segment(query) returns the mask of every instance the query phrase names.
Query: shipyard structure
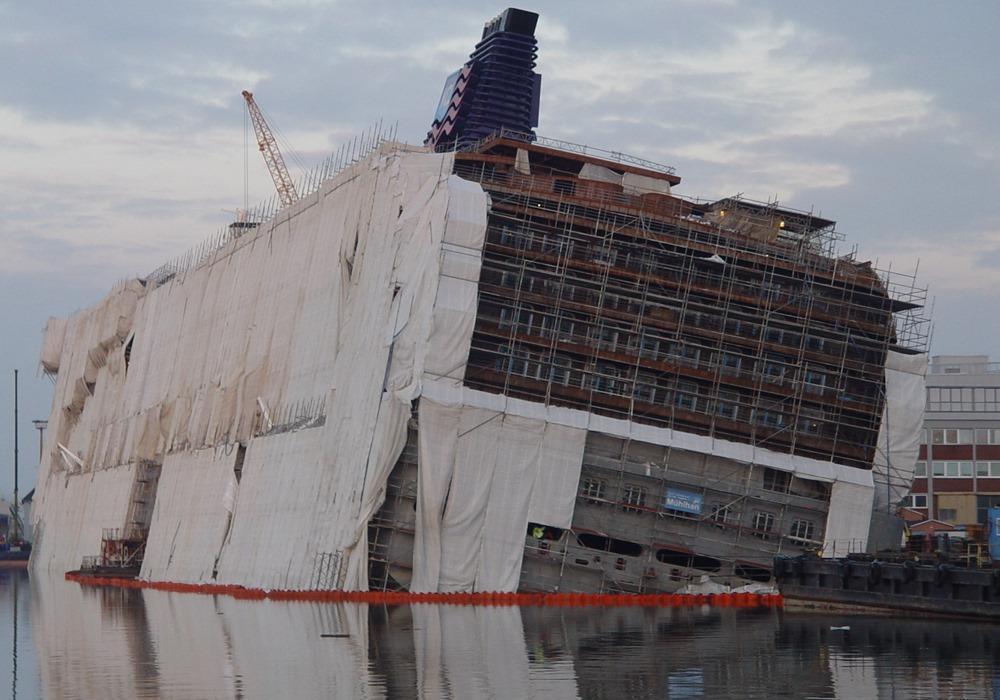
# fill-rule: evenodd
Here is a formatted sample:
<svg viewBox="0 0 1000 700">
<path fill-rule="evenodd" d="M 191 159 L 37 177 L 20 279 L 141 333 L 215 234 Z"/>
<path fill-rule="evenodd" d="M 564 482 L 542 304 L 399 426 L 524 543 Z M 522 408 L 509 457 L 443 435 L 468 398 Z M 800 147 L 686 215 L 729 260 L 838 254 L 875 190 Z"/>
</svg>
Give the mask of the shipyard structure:
<svg viewBox="0 0 1000 700">
<path fill-rule="evenodd" d="M 332 157 L 297 188 L 303 195 L 286 207 L 258 210 L 205 245 L 145 277 L 120 284 L 95 306 L 47 324 L 41 362 L 57 379 L 35 509 L 34 569 L 61 573 L 84 566 L 116 565 L 148 580 L 296 590 L 390 588 L 416 591 L 671 591 L 704 577 L 730 584 L 769 579 L 774 555 L 817 550 L 830 557 L 864 549 L 911 487 L 922 419 L 926 334 L 922 292 L 912 281 L 836 252 L 835 222 L 803 211 L 732 197 L 707 202 L 677 195 L 680 177 L 666 165 L 536 136 L 540 79 L 534 72 L 536 15 L 510 9 L 489 23 L 469 62 L 448 79 L 425 147 L 408 146 L 374 134 L 358 149 Z"/>
</svg>

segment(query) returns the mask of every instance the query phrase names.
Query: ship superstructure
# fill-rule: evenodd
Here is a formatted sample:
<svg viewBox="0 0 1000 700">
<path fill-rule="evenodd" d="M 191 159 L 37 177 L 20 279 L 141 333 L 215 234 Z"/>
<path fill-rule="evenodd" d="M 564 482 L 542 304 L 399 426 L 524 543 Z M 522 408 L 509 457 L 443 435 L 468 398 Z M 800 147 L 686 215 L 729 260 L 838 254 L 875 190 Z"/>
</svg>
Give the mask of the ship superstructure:
<svg viewBox="0 0 1000 700">
<path fill-rule="evenodd" d="M 635 157 L 537 137 L 534 14 L 510 9 L 487 25 L 471 61 L 449 80 L 429 137 L 434 152 L 374 138 L 357 163 L 325 163 L 291 206 L 249 219 L 183 262 L 118 288 L 101 303 L 65 321 L 51 320 L 42 353 L 45 368 L 58 374 L 47 461 L 39 482 L 37 566 L 67 570 L 118 541 L 142 552 L 141 578 L 293 589 L 383 587 L 427 591 L 516 590 L 671 591 L 705 575 L 725 584 L 769 577 L 773 555 L 816 549 L 829 556 L 865 549 L 875 514 L 888 510 L 909 488 L 919 438 L 926 335 L 922 290 L 907 278 L 837 254 L 835 223 L 812 213 L 736 197 L 703 202 L 675 195 L 681 178 L 671 168 Z M 512 45 L 516 60 L 497 69 Z"/>
<path fill-rule="evenodd" d="M 920 410 L 911 410 L 913 394 L 922 385 L 924 336 L 920 292 L 907 277 L 888 277 L 868 264 L 830 254 L 838 238 L 834 222 L 805 212 L 736 198 L 697 203 L 670 193 L 680 180 L 671 168 L 613 153 L 503 131 L 456 153 L 455 173 L 481 184 L 491 200 L 475 328 L 465 375 L 463 400 L 488 405 L 487 395 L 502 395 L 504 410 L 586 428 L 573 447 L 580 471 L 572 518 L 558 523 L 543 519 L 527 524 L 522 585 L 540 589 L 669 590 L 704 574 L 725 582 L 770 578 L 770 555 L 822 549 L 829 553 L 864 550 L 873 514 L 902 497 L 912 469 Z M 390 481 L 398 498 L 381 513 L 371 535 L 392 579 L 406 579 L 408 493 L 417 494 L 419 429 Z M 890 436 L 882 418 L 889 411 L 896 424 Z"/>
</svg>

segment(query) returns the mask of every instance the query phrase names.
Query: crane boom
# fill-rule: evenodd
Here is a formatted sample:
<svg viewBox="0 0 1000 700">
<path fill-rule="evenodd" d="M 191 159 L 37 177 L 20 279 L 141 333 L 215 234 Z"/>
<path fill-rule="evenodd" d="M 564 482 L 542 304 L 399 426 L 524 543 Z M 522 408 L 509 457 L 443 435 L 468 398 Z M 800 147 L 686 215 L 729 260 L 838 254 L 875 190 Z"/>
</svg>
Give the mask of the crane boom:
<svg viewBox="0 0 1000 700">
<path fill-rule="evenodd" d="M 289 173 L 272 132 L 255 101 L 251 92 L 245 90 L 241 92 L 246 102 L 257 139 L 259 149 L 263 156 L 283 205 L 289 205 L 299 198 L 293 181 Z"/>
</svg>

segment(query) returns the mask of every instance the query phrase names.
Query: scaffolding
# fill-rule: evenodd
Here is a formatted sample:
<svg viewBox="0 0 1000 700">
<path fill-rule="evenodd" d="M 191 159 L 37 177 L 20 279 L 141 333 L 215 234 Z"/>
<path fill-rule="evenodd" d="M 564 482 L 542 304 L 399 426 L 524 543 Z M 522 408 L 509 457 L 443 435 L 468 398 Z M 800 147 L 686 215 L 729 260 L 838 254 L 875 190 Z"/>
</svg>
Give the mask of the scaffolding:
<svg viewBox="0 0 1000 700">
<path fill-rule="evenodd" d="M 888 352 L 926 353 L 930 324 L 923 309 L 927 293 L 912 276 L 857 261 L 855 252 L 838 253 L 843 238 L 834 222 L 810 212 L 735 196 L 715 201 L 684 199 L 659 191 L 628 193 L 620 184 L 580 178 L 583 163 L 678 183 L 671 168 L 617 153 L 517 134 L 503 133 L 454 146 L 454 174 L 480 184 L 491 197 L 479 290 L 479 306 L 465 378 L 466 386 L 550 405 L 561 406 L 871 470 L 885 403 L 885 369 Z M 528 524 L 521 584 L 527 590 L 640 592 L 677 589 L 704 576 L 725 584 L 770 579 L 771 557 L 835 547 L 837 552 L 859 550 L 860 541 L 826 541 L 824 528 L 832 494 L 829 484 L 775 469 L 622 438 L 590 434 L 585 452 L 572 528 L 539 539 Z M 369 525 L 370 585 L 376 589 L 406 585 L 389 573 L 410 567 L 416 487 L 416 422 L 390 480 L 385 503 Z M 685 489 L 703 499 L 703 511 L 689 514 L 669 507 L 662 495 L 672 488 Z M 616 552 L 631 547 L 639 556 Z"/>
<path fill-rule="evenodd" d="M 583 180 L 571 169 L 575 154 L 532 163 L 530 176 L 514 169 L 514 150 L 536 146 L 494 138 L 479 145 L 481 150 L 456 153 L 455 173 L 481 184 L 492 200 L 480 287 L 480 304 L 466 381 L 477 388 L 663 426 L 870 469 L 884 402 L 884 369 L 887 352 L 924 353 L 930 324 L 922 311 L 927 292 L 907 276 L 834 254 L 841 237 L 833 222 L 803 212 L 733 196 L 710 205 L 667 195 L 629 194 L 607 183 Z"/>
</svg>

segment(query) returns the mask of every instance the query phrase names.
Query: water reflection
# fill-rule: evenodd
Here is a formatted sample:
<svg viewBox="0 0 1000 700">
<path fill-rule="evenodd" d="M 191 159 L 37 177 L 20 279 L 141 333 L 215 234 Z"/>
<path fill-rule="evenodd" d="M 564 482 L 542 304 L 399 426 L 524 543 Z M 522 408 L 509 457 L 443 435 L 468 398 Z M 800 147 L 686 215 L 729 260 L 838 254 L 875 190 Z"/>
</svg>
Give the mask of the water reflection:
<svg viewBox="0 0 1000 700">
<path fill-rule="evenodd" d="M 1000 687 L 1000 626 L 858 617 L 839 618 L 729 609 L 661 609 L 471 608 L 440 606 L 391 607 L 258 601 L 147 591 L 85 588 L 59 580 L 0 574 L 0 624 L 6 633 L 0 647 L 12 691 L 25 698 L 313 698 L 586 698 L 817 697 L 824 698 L 993 697 Z M 17 656 L 12 643 L 15 628 L 18 634 Z"/>
<path fill-rule="evenodd" d="M 0 569 L 0 670 L 4 671 L 0 677 L 0 695 L 5 688 L 9 688 L 11 697 L 17 697 L 24 676 L 31 678 L 37 677 L 37 671 L 34 665 L 34 655 L 30 652 L 25 656 L 25 645 L 31 645 L 30 638 L 26 640 L 23 631 L 26 601 L 28 597 L 26 592 L 27 580 L 23 573 Z"/>
</svg>

